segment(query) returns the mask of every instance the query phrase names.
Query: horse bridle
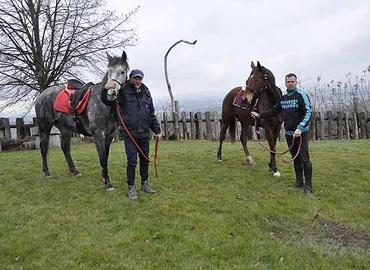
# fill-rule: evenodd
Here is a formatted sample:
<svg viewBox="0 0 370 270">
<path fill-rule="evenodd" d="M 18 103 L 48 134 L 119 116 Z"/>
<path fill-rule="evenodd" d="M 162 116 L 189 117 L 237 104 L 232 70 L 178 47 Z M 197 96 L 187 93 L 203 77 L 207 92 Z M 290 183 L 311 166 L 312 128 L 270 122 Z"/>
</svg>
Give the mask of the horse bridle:
<svg viewBox="0 0 370 270">
<path fill-rule="evenodd" d="M 246 85 L 246 89 L 250 91 L 254 94 L 256 94 L 252 99 L 250 103 L 252 105 L 253 103 L 252 110 L 252 111 L 255 110 L 258 103 L 258 101 L 262 93 L 262 90 L 264 90 L 266 91 L 268 87 L 267 82 L 267 74 L 265 73 L 263 74 L 264 80 L 264 82 L 263 87 L 257 90 L 251 88 L 247 86 Z"/>
<path fill-rule="evenodd" d="M 127 76 L 125 80 L 123 83 L 121 83 L 116 79 L 111 79 L 116 83 L 116 87 L 114 88 L 109 89 L 108 91 L 112 92 L 109 94 L 112 95 L 113 95 L 116 100 L 118 93 L 118 91 L 124 87 L 127 82 Z M 113 92 L 114 94 L 111 93 Z"/>
<path fill-rule="evenodd" d="M 123 87 L 123 85 L 124 87 L 127 81 L 127 76 L 125 80 L 123 83 L 121 83 L 116 79 L 112 79 L 113 81 L 117 83 L 120 87 L 118 89 L 122 89 Z M 117 86 L 116 89 L 117 90 Z"/>
<path fill-rule="evenodd" d="M 264 90 L 267 90 L 267 75 L 265 72 L 263 76 L 264 78 L 264 83 L 263 87 L 260 87 L 262 88 L 255 90 L 257 89 L 253 89 L 249 87 L 248 86 L 247 84 L 246 89 L 252 92 L 253 93 L 261 93 L 263 89 Z"/>
</svg>

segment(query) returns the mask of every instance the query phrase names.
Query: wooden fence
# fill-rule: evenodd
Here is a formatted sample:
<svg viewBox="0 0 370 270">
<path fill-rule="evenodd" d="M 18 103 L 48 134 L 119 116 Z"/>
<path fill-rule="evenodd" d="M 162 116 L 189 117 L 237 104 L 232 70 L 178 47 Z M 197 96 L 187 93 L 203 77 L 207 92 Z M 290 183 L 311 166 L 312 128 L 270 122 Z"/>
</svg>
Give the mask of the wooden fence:
<svg viewBox="0 0 370 270">
<path fill-rule="evenodd" d="M 370 114 L 363 112 L 357 113 L 341 112 L 335 112 L 330 111 L 326 112 L 314 112 L 310 123 L 311 131 L 311 140 L 330 140 L 353 139 L 366 139 L 370 138 Z M 175 115 L 171 118 L 175 120 L 169 120 L 169 115 L 165 112 L 156 114 L 161 123 L 163 138 L 167 140 L 188 140 L 201 139 L 218 141 L 221 124 L 221 112 L 203 112 L 191 113 L 182 112 L 179 117 Z M 241 127 L 238 121 L 236 127 L 237 141 L 240 134 Z M 279 140 L 285 140 L 284 129 L 282 125 L 282 130 L 280 134 Z M 249 139 L 253 138 L 254 127 L 250 127 L 249 134 Z M 263 139 L 264 137 L 263 127 L 260 131 Z"/>
<path fill-rule="evenodd" d="M 170 116 L 167 112 L 157 113 L 158 118 L 161 124 L 163 139 L 168 140 L 195 140 L 193 139 L 218 141 L 220 132 L 221 116 L 221 112 L 182 112 L 178 115 Z M 311 140 L 331 140 L 354 139 L 370 139 L 370 114 L 363 112 L 356 113 L 342 112 L 335 112 L 329 111 L 327 112 L 314 112 L 310 123 L 311 129 Z M 11 129 L 16 129 L 16 135 L 17 139 L 34 138 L 38 148 L 37 118 L 33 118 L 33 124 L 25 124 L 23 118 L 16 118 L 16 124 L 10 125 L 9 118 L 0 118 L 0 152 L 2 141 L 11 139 Z M 51 137 L 51 142 L 55 141 L 52 146 L 60 146 L 60 134 L 58 130 L 54 128 Z M 238 138 L 241 130 L 240 123 L 237 121 L 236 129 Z M 285 139 L 283 127 L 279 139 L 280 141 Z M 250 127 L 249 134 L 250 140 L 253 136 L 253 127 Z M 263 130 L 260 130 L 263 140 L 264 136 Z"/>
</svg>

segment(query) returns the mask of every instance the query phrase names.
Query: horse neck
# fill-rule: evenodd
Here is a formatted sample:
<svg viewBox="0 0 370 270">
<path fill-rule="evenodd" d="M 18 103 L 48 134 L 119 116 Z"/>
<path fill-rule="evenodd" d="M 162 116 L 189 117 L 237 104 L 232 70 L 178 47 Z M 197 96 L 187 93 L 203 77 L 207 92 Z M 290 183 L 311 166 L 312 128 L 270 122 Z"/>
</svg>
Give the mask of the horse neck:
<svg viewBox="0 0 370 270">
<path fill-rule="evenodd" d="M 281 95 L 280 89 L 274 84 L 268 83 L 266 91 L 261 95 L 261 101 L 264 100 L 264 102 L 262 102 L 265 108 L 266 109 L 270 108 L 280 101 L 282 96 Z"/>
</svg>

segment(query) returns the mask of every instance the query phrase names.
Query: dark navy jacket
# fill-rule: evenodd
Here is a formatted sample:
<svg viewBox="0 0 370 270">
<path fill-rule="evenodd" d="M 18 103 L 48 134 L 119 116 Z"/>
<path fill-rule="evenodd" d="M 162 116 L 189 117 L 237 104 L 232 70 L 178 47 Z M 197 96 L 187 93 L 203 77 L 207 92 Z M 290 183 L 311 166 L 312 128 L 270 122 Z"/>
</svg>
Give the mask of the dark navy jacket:
<svg viewBox="0 0 370 270">
<path fill-rule="evenodd" d="M 129 82 L 127 82 L 123 88 L 119 92 L 117 98 L 118 103 L 120 106 L 120 113 L 123 119 L 126 126 L 133 137 L 138 138 L 145 138 L 150 136 L 150 129 L 156 134 L 161 134 L 160 125 L 156 116 L 152 98 L 149 90 L 143 83 L 140 88 L 141 90 L 138 94 L 134 86 L 134 85 Z M 107 100 L 106 90 L 104 88 L 104 83 L 103 85 L 101 95 L 101 99 L 104 104 L 108 106 L 116 106 L 116 102 Z M 129 136 L 124 129 L 123 136 Z"/>
<path fill-rule="evenodd" d="M 287 135 L 293 135 L 295 130 L 298 128 L 303 132 L 309 131 L 309 121 L 311 117 L 312 112 L 309 98 L 307 94 L 300 89 L 296 89 L 289 91 L 282 97 L 281 101 L 277 104 L 271 109 L 265 112 L 261 112 L 259 115 L 260 118 L 264 118 L 273 116 L 281 112 L 283 112 L 284 125 L 285 131 Z"/>
</svg>

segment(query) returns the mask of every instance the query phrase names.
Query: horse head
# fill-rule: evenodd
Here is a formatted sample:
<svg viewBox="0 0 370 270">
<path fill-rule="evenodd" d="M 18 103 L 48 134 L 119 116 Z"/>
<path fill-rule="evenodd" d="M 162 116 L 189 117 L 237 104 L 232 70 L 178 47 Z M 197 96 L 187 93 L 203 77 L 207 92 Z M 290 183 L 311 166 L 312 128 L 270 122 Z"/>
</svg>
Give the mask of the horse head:
<svg viewBox="0 0 370 270">
<path fill-rule="evenodd" d="M 125 85 L 127 81 L 129 66 L 127 62 L 127 56 L 125 51 L 124 50 L 121 57 L 114 57 L 110 56 L 107 52 L 108 64 L 108 70 L 106 76 L 106 80 L 112 80 L 116 82 L 116 88 L 112 89 L 107 90 L 107 100 L 112 101 L 116 100 L 119 90 L 123 88 Z"/>
<path fill-rule="evenodd" d="M 275 82 L 275 78 L 272 72 L 268 69 L 261 65 L 258 60 L 256 66 L 252 60 L 251 65 L 252 70 L 246 82 L 246 90 L 243 98 L 247 99 L 250 104 L 254 102 L 263 94 L 267 92 L 272 89 L 274 90 L 275 93 L 276 86 Z"/>
</svg>

